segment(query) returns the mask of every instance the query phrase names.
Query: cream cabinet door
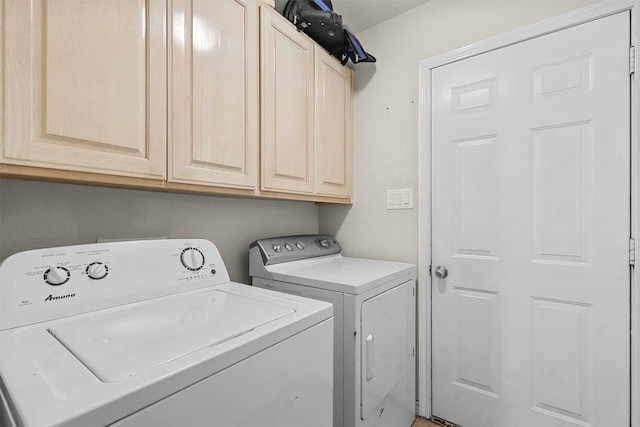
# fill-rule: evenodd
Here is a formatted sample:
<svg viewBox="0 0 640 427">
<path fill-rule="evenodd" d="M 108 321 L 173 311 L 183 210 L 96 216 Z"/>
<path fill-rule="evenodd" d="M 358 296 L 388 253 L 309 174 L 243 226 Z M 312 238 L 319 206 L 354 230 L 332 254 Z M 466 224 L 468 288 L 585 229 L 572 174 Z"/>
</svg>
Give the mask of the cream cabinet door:
<svg viewBox="0 0 640 427">
<path fill-rule="evenodd" d="M 172 5 L 172 37 L 170 109 L 169 181 L 243 188 L 256 188 L 258 163 L 258 33 L 256 0 L 173 0 Z"/>
<path fill-rule="evenodd" d="M 262 174 L 261 189 L 267 191 L 279 191 L 314 194 L 314 42 L 304 34 L 298 33 L 295 27 L 283 17 L 270 7 L 261 7 L 261 36 L 262 106 Z"/>
<path fill-rule="evenodd" d="M 315 164 L 316 178 L 315 182 L 316 194 L 330 196 L 347 197 L 351 195 L 352 157 L 352 70 L 343 66 L 323 49 L 317 46 L 315 58 L 316 77 L 315 108 L 316 119 L 315 128 L 316 160 Z"/>
<path fill-rule="evenodd" d="M 5 0 L 3 22 L 5 77 L 4 131 L 0 161 L 7 164 L 26 165 L 59 169 L 161 179 L 165 177 L 166 140 L 166 3 L 160 0 L 32 0 Z"/>
</svg>

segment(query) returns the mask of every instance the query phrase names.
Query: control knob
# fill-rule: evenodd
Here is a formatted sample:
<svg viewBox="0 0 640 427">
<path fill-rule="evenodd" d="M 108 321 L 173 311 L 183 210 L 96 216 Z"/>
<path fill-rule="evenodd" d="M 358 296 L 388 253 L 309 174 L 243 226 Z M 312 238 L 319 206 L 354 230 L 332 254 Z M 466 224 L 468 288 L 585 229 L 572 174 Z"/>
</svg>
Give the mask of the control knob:
<svg viewBox="0 0 640 427">
<path fill-rule="evenodd" d="M 98 280 L 102 279 L 107 276 L 108 272 L 108 267 L 104 263 L 100 262 L 93 262 L 86 267 L 85 271 L 87 275 L 90 279 Z"/>
<path fill-rule="evenodd" d="M 201 269 L 205 264 L 205 260 L 204 256 L 200 250 L 194 247 L 190 247 L 183 250 L 180 256 L 181 261 L 184 267 L 191 271 L 197 271 Z"/>
<path fill-rule="evenodd" d="M 58 266 L 56 267 L 51 267 L 45 272 L 43 277 L 46 283 L 53 286 L 57 286 L 61 285 L 65 283 L 69 280 L 70 276 L 69 270 L 64 267 Z"/>
<path fill-rule="evenodd" d="M 320 238 L 318 241 L 318 244 L 323 248 L 328 248 L 330 245 L 330 243 L 328 239 L 324 238 Z"/>
</svg>

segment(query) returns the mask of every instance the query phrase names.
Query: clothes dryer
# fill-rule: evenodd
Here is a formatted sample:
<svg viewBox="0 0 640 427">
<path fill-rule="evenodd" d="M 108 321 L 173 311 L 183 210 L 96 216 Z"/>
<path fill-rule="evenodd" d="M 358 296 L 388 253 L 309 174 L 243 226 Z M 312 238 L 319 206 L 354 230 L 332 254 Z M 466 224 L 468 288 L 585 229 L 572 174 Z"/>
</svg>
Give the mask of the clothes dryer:
<svg viewBox="0 0 640 427">
<path fill-rule="evenodd" d="M 332 235 L 298 235 L 257 240 L 250 245 L 250 271 L 253 286 L 332 302 L 334 309 L 334 426 L 359 426 L 409 427 L 415 419 L 415 266 L 411 264 L 346 257 L 341 255 L 342 247 Z"/>
<path fill-rule="evenodd" d="M 52 248 L 23 252 L 9 257 L 0 266 L 0 424 L 7 426 L 70 426 L 93 425 L 132 426 L 271 426 L 332 425 L 332 310 L 330 304 L 230 282 L 223 260 L 213 242 L 197 239 L 162 240 L 106 243 Z"/>
</svg>

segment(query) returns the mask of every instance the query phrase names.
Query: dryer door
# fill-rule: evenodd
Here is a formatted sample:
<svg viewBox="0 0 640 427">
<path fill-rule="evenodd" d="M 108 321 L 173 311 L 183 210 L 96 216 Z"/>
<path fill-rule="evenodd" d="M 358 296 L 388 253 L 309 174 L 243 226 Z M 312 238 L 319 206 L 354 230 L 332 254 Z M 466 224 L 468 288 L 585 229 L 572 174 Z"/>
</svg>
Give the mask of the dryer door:
<svg viewBox="0 0 640 427">
<path fill-rule="evenodd" d="M 397 384 L 405 378 L 414 366 L 409 366 L 412 359 L 413 345 L 412 309 L 413 293 L 412 281 L 408 281 L 364 302 L 361 308 L 361 375 L 360 379 L 361 391 L 361 416 L 363 420 L 370 416 L 382 401 L 393 391 Z"/>
</svg>

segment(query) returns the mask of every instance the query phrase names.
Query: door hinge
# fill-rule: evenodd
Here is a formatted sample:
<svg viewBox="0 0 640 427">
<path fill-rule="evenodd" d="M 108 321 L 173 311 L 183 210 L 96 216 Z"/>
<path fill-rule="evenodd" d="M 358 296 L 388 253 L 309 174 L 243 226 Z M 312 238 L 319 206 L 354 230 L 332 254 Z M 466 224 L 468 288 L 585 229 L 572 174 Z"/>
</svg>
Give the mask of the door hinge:
<svg viewBox="0 0 640 427">
<path fill-rule="evenodd" d="M 635 266 L 636 250 L 635 240 L 634 238 L 630 238 L 629 243 L 629 262 L 631 266 Z"/>
<path fill-rule="evenodd" d="M 629 74 L 632 75 L 635 73 L 635 65 L 636 59 L 635 50 L 635 46 L 630 46 L 629 51 L 629 59 L 630 57 L 629 64 Z"/>
</svg>

